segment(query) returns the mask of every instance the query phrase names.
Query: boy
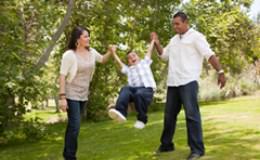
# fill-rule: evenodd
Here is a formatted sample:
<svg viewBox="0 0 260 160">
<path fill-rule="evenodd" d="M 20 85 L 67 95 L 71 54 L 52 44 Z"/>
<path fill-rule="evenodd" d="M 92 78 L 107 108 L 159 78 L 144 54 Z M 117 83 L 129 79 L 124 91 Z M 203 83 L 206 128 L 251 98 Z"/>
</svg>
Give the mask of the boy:
<svg viewBox="0 0 260 160">
<path fill-rule="evenodd" d="M 148 107 L 152 101 L 154 92 L 155 88 L 156 90 L 156 85 L 150 66 L 152 62 L 151 57 L 152 52 L 154 44 L 154 41 L 151 41 L 147 52 L 144 59 L 140 59 L 136 52 L 132 51 L 127 53 L 128 66 L 123 63 L 114 51 L 113 56 L 120 66 L 122 73 L 127 75 L 128 81 L 128 85 L 124 86 L 121 90 L 118 97 L 115 108 L 109 110 L 108 115 L 113 119 L 119 122 L 125 122 L 127 115 L 127 109 L 129 102 L 134 102 L 137 113 L 137 120 L 133 127 L 139 129 L 143 129 L 147 121 L 147 113 Z"/>
</svg>

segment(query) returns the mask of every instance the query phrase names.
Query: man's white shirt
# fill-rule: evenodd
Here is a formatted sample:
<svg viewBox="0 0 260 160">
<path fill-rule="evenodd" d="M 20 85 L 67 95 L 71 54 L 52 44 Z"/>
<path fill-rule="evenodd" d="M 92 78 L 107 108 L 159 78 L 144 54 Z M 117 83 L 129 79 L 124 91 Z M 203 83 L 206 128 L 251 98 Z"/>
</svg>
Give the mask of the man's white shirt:
<svg viewBox="0 0 260 160">
<path fill-rule="evenodd" d="M 179 86 L 184 85 L 192 81 L 199 80 L 202 68 L 203 60 L 205 58 L 208 60 L 215 53 L 211 49 L 209 44 L 206 39 L 204 35 L 194 29 L 190 28 L 186 33 L 182 35 L 178 34 L 173 37 L 168 44 L 163 50 L 161 58 L 169 62 L 168 69 L 168 73 L 167 86 Z"/>
</svg>

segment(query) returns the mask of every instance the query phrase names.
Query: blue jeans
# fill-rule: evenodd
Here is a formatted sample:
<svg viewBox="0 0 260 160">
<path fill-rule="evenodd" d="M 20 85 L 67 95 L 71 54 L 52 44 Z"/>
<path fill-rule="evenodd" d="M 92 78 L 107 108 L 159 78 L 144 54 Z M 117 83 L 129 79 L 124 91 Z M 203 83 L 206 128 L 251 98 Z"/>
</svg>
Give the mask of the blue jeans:
<svg viewBox="0 0 260 160">
<path fill-rule="evenodd" d="M 167 94 L 167 98 L 164 116 L 164 128 L 161 137 L 161 144 L 160 148 L 163 152 L 163 150 L 173 150 L 174 148 L 173 137 L 175 132 L 177 117 L 181 109 L 182 104 L 184 107 L 185 115 L 186 119 L 186 123 L 188 138 L 188 144 L 190 148 L 192 153 L 196 153 L 202 155 L 203 155 L 205 151 L 203 141 L 201 122 L 200 112 L 197 98 L 198 90 L 198 84 L 196 80 L 185 85 L 177 87 L 168 87 Z"/>
<path fill-rule="evenodd" d="M 138 87 L 136 87 L 124 86 L 121 90 L 119 94 L 119 96 L 116 103 L 116 109 L 126 117 L 127 115 L 127 110 L 129 102 L 134 102 L 136 111 L 137 111 L 137 118 L 138 120 L 144 122 L 142 123 L 147 123 L 147 115 L 148 107 L 152 101 L 154 92 L 152 88 Z"/>
<path fill-rule="evenodd" d="M 67 113 L 68 119 L 67 127 L 65 135 L 65 144 L 63 154 L 63 158 L 64 156 L 65 160 L 76 160 L 77 145 L 77 141 L 79 133 L 80 125 L 80 118 L 81 113 L 83 113 L 86 103 L 86 101 L 80 101 L 67 99 L 68 107 Z"/>
</svg>

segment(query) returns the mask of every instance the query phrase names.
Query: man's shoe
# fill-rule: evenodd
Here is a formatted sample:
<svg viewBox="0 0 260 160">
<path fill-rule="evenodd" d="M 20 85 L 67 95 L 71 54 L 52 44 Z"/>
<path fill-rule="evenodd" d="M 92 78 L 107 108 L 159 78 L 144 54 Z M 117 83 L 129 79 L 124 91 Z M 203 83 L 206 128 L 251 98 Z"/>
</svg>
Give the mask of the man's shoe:
<svg viewBox="0 0 260 160">
<path fill-rule="evenodd" d="M 143 129 L 145 126 L 145 124 L 141 121 L 137 120 L 134 125 L 135 128 L 139 129 Z"/>
<path fill-rule="evenodd" d="M 113 109 L 109 109 L 108 113 L 109 117 L 113 119 L 113 120 L 117 120 L 115 121 L 122 123 L 126 121 L 126 117 L 118 111 L 116 109 L 112 108 Z"/>
<path fill-rule="evenodd" d="M 188 156 L 187 160 L 196 160 L 203 156 L 203 155 L 196 153 L 192 153 Z"/>
<path fill-rule="evenodd" d="M 166 153 L 167 152 L 171 152 L 175 150 L 172 148 L 164 148 L 160 146 L 155 152 L 155 154 Z"/>
</svg>

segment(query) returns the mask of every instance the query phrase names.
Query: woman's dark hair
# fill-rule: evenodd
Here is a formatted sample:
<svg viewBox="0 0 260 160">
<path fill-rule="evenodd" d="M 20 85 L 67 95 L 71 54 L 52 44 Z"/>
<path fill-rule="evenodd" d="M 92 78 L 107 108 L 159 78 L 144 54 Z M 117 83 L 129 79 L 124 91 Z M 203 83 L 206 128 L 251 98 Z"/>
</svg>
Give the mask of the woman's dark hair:
<svg viewBox="0 0 260 160">
<path fill-rule="evenodd" d="M 80 26 L 76 26 L 73 30 L 71 34 L 71 36 L 69 41 L 68 48 L 69 49 L 75 50 L 77 46 L 76 43 L 77 41 L 80 37 L 84 31 L 87 31 L 90 37 L 90 31 L 86 28 Z"/>
</svg>

